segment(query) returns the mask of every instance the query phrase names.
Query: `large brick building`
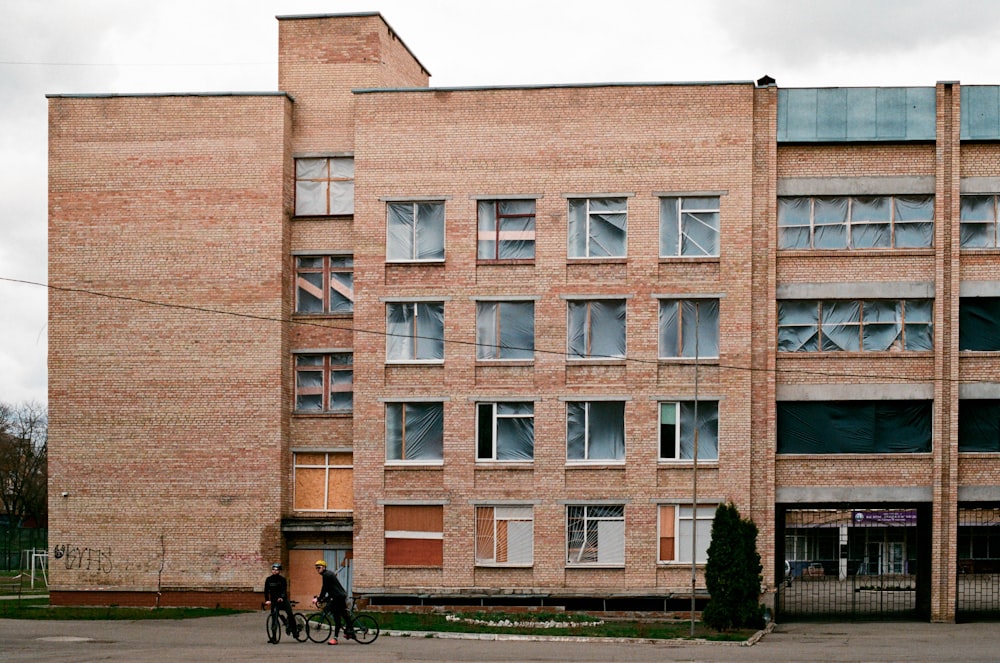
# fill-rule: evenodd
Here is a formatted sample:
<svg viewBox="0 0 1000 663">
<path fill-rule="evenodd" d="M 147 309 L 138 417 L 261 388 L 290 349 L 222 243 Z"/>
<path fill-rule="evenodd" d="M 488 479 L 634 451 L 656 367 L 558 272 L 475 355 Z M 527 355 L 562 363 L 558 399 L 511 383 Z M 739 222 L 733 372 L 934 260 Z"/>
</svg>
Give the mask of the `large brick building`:
<svg viewBox="0 0 1000 663">
<path fill-rule="evenodd" d="M 257 605 L 269 563 L 285 560 L 296 598 L 315 594 L 314 560 L 324 557 L 370 600 L 657 608 L 691 596 L 691 556 L 703 562 L 715 506 L 729 500 L 758 524 L 767 595 L 810 577 L 868 592 L 890 577 L 917 616 L 948 622 L 963 608 L 961 575 L 990 574 L 1000 552 L 992 505 L 1000 503 L 1000 285 L 996 205 L 1000 187 L 1000 88 L 942 83 L 926 88 L 779 89 L 772 79 L 751 82 L 430 88 L 429 74 L 379 14 L 279 17 L 279 93 L 50 96 L 50 578 L 53 603 Z"/>
</svg>

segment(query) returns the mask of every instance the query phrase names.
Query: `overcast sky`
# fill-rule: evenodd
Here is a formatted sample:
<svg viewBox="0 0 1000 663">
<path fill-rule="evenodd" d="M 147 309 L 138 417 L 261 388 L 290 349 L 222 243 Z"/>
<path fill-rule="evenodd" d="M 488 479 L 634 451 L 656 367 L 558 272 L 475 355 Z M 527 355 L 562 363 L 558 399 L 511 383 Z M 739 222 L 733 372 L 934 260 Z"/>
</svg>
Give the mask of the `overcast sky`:
<svg viewBox="0 0 1000 663">
<path fill-rule="evenodd" d="M 752 81 L 768 73 L 782 87 L 870 86 L 931 86 L 943 80 L 1000 85 L 1000 3 L 993 0 L 556 0 L 351 0 L 0 0 L 0 385 L 0 403 L 47 402 L 47 94 L 102 93 L 268 91 L 277 90 L 277 16 L 379 11 L 430 73 L 432 87 L 611 82 Z"/>
</svg>

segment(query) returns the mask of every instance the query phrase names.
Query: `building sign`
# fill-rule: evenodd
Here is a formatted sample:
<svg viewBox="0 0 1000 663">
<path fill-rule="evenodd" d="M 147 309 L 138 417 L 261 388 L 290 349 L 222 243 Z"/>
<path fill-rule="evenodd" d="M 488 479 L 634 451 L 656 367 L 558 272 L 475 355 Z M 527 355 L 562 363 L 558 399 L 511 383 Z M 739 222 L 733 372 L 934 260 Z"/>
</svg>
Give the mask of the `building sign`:
<svg viewBox="0 0 1000 663">
<path fill-rule="evenodd" d="M 856 525 L 894 525 L 915 526 L 917 523 L 917 514 L 916 510 L 868 510 L 864 511 L 854 511 L 852 514 L 852 522 Z"/>
</svg>

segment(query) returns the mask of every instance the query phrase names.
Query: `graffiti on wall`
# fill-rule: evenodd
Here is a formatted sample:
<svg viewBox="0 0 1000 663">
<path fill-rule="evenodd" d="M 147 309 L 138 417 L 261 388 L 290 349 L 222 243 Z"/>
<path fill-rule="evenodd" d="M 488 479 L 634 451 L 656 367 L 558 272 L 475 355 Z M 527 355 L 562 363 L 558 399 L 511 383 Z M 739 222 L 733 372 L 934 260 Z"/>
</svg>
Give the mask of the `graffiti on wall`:
<svg viewBox="0 0 1000 663">
<path fill-rule="evenodd" d="M 58 544 L 53 547 L 53 557 L 65 566 L 66 570 L 75 570 L 94 571 L 106 573 L 111 573 L 114 567 L 110 548 L 106 549 L 99 548 L 81 547 L 65 544 Z"/>
</svg>

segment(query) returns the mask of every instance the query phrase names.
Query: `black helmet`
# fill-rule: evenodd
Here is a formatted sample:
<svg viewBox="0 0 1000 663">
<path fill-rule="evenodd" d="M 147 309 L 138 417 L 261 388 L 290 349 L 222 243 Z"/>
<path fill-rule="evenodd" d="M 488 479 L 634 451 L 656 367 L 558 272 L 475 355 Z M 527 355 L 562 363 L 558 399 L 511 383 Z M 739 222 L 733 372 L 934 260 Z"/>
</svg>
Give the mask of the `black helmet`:
<svg viewBox="0 0 1000 663">
<path fill-rule="evenodd" d="M 271 565 L 271 569 L 274 570 L 281 570 L 282 568 L 282 564 L 280 563 L 275 563 Z"/>
</svg>

